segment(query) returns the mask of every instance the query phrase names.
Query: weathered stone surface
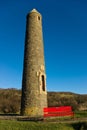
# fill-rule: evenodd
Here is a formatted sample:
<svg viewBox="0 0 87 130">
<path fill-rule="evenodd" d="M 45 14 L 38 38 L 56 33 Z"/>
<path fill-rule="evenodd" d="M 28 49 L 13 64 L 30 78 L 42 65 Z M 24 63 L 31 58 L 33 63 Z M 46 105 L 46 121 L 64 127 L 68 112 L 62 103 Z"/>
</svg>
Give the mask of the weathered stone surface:
<svg viewBox="0 0 87 130">
<path fill-rule="evenodd" d="M 43 108 L 46 107 L 47 107 L 47 100 L 46 83 L 46 76 L 45 71 L 44 54 L 43 41 L 42 26 L 42 17 L 40 13 L 38 13 L 34 8 L 27 16 L 26 33 L 25 42 L 25 46 L 24 63 L 23 77 L 22 86 L 22 92 L 21 109 L 21 114 L 23 115 L 27 115 L 31 117 L 34 117 L 43 116 Z"/>
</svg>

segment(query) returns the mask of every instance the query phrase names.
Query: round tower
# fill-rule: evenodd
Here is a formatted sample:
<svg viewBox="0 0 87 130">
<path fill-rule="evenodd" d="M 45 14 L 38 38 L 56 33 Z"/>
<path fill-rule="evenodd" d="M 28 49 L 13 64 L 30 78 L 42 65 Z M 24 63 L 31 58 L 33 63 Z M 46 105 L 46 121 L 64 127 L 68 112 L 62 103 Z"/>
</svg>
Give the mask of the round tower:
<svg viewBox="0 0 87 130">
<path fill-rule="evenodd" d="M 46 107 L 47 107 L 47 99 L 46 82 L 45 66 L 44 59 L 44 53 L 43 42 L 42 25 L 42 18 L 41 14 L 34 9 L 27 15 L 26 33 L 25 42 L 24 63 L 23 74 L 22 86 L 22 90 L 21 107 L 21 115 L 26 115 L 32 117 L 38 117 L 43 116 L 43 108 Z"/>
</svg>

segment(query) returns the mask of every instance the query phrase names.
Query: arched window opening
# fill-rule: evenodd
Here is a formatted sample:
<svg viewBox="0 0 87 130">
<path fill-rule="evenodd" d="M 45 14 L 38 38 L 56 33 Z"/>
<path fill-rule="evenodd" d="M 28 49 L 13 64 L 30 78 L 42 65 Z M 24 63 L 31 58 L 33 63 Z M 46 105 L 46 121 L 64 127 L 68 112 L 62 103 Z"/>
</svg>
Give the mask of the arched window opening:
<svg viewBox="0 0 87 130">
<path fill-rule="evenodd" d="M 45 91 L 45 78 L 43 74 L 42 77 L 42 90 Z"/>
<path fill-rule="evenodd" d="M 40 16 L 38 16 L 38 20 L 40 20 Z"/>
</svg>

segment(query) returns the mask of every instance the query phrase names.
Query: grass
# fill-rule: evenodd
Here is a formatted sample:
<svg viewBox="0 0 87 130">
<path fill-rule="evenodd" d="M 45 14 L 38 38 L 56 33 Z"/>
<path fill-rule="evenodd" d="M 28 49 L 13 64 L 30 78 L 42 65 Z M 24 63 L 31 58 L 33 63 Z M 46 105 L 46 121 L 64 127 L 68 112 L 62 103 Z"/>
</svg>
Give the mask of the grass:
<svg viewBox="0 0 87 130">
<path fill-rule="evenodd" d="M 78 118 L 83 118 L 87 117 L 87 111 L 75 111 L 75 117 Z"/>
<path fill-rule="evenodd" d="M 66 125 L 67 124 L 56 123 L 42 122 L 36 122 L 22 121 L 13 121 L 5 120 L 1 120 L 0 123 L 0 130 L 75 130 L 72 128 L 74 127 L 68 124 Z"/>
<path fill-rule="evenodd" d="M 73 124 L 74 118 L 73 119 L 69 117 L 64 117 L 62 118 L 53 118 L 49 120 L 50 119 L 45 119 L 47 120 L 40 122 L 42 121 L 35 122 L 29 121 L 25 121 L 9 120 L 0 120 L 0 130 L 86 130 L 87 128 L 87 122 L 81 122 L 79 121 L 75 123 L 75 121 Z M 76 111 L 75 113 L 75 117 L 80 119 L 83 118 L 87 117 L 87 111 Z M 72 120 L 72 123 L 64 123 L 64 121 L 70 121 L 68 120 Z"/>
<path fill-rule="evenodd" d="M 13 120 L 15 121 L 11 120 L 13 121 L 7 120 L 0 120 L 0 130 L 87 130 L 87 122 L 83 122 L 73 123 L 69 124 L 68 122 L 67 124 L 61 123 L 57 123 L 43 122 L 35 122 L 23 121 L 19 121 Z"/>
</svg>

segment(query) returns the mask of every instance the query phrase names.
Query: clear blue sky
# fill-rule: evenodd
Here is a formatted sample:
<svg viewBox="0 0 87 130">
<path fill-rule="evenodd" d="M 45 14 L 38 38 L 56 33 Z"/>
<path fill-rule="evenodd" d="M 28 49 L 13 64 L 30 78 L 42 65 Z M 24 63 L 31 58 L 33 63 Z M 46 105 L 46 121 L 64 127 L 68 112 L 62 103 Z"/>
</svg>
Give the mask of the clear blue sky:
<svg viewBox="0 0 87 130">
<path fill-rule="evenodd" d="M 77 93 L 82 93 L 87 94 L 87 0 L 2 0 L 4 1 L 0 1 L 0 88 L 21 88 L 22 80 L 23 62 L 24 48 L 25 34 L 26 20 L 26 16 L 28 12 L 35 8 L 42 14 L 43 18 L 43 33 L 44 37 L 45 59 L 46 65 L 47 83 L 47 87 L 48 91 L 69 91 Z"/>
</svg>

